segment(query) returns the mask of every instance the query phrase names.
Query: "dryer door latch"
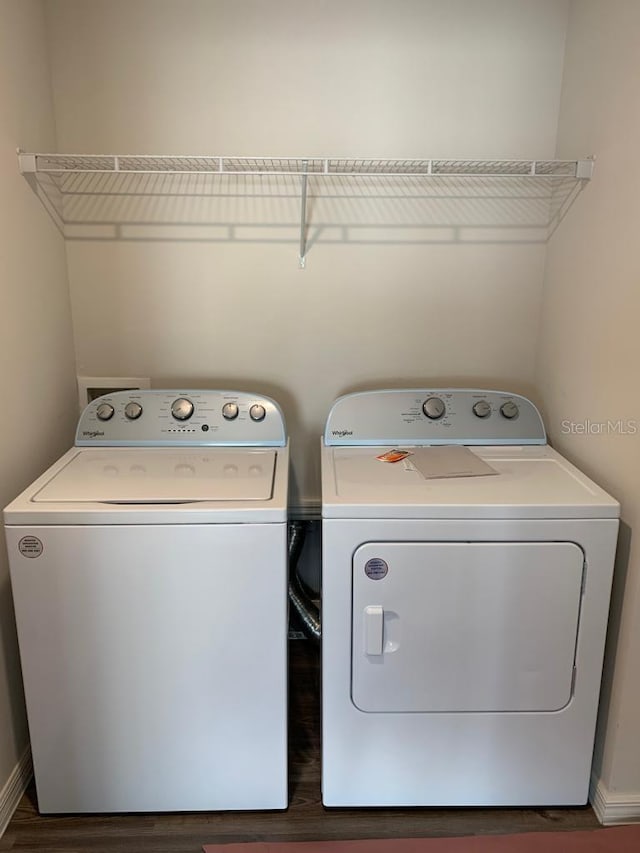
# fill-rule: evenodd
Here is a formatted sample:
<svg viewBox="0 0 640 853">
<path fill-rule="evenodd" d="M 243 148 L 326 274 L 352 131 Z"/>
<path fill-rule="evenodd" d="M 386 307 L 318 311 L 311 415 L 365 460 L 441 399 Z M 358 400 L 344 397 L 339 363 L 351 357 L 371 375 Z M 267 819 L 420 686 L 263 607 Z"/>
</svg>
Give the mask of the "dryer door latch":
<svg viewBox="0 0 640 853">
<path fill-rule="evenodd" d="M 364 613 L 365 635 L 365 654 L 368 655 L 378 656 L 383 654 L 384 611 L 382 606 L 376 605 L 370 605 L 365 608 Z"/>
</svg>

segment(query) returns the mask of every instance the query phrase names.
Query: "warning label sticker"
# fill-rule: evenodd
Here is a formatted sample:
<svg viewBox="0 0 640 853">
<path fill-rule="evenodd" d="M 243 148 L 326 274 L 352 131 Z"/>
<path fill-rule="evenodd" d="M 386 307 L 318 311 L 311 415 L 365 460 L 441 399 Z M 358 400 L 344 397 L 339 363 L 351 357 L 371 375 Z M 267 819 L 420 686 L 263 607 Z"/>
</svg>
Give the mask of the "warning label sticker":
<svg viewBox="0 0 640 853">
<path fill-rule="evenodd" d="M 24 536 L 19 540 L 18 547 L 21 554 L 26 557 L 31 558 L 38 558 L 43 552 L 43 544 L 40 539 L 35 536 Z"/>
<path fill-rule="evenodd" d="M 371 558 L 365 563 L 364 570 L 367 577 L 373 580 L 381 580 L 388 574 L 388 565 L 385 560 L 378 558 Z"/>
</svg>

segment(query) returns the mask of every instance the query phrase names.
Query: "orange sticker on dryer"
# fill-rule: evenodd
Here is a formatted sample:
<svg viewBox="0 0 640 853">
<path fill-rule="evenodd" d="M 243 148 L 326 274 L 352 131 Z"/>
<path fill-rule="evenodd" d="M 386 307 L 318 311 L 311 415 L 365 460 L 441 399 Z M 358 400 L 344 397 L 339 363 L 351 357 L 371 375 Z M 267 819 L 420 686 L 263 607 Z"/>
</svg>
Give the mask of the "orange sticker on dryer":
<svg viewBox="0 0 640 853">
<path fill-rule="evenodd" d="M 400 461 L 406 457 L 411 455 L 410 451 L 395 449 L 386 452 L 376 457 L 379 460 L 385 462 L 394 463 Z"/>
</svg>

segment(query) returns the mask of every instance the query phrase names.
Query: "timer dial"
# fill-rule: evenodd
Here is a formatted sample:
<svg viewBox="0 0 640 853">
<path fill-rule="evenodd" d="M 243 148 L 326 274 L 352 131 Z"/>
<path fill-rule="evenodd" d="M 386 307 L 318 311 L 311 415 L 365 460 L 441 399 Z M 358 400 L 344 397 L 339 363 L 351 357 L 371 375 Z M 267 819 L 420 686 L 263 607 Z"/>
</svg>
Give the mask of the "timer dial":
<svg viewBox="0 0 640 853">
<path fill-rule="evenodd" d="M 425 416 L 431 420 L 438 420 L 444 416 L 446 410 L 444 402 L 440 397 L 430 397 L 423 403 L 422 408 Z"/>
<path fill-rule="evenodd" d="M 102 403 L 97 407 L 96 414 L 98 419 L 102 421 L 107 421 L 111 419 L 114 414 L 114 410 L 113 406 L 107 403 Z"/>
<path fill-rule="evenodd" d="M 136 420 L 142 415 L 143 409 L 141 405 L 135 401 L 131 401 L 126 405 L 124 410 L 126 418 L 130 420 Z"/>
<path fill-rule="evenodd" d="M 233 420 L 238 417 L 239 411 L 238 405 L 234 402 L 229 402 L 224 405 L 222 409 L 222 413 L 223 417 L 227 420 Z"/>
<path fill-rule="evenodd" d="M 171 409 L 171 413 L 174 418 L 180 421 L 186 421 L 193 415 L 194 409 L 194 405 L 188 398 L 177 398 L 172 404 Z"/>
<path fill-rule="evenodd" d="M 485 400 L 478 400 L 473 406 L 473 413 L 479 418 L 487 418 L 491 413 L 491 407 L 489 403 Z"/>
<path fill-rule="evenodd" d="M 519 412 L 518 406 L 512 401 L 508 401 L 501 405 L 500 411 L 503 416 L 509 420 L 514 419 L 518 416 Z"/>
<path fill-rule="evenodd" d="M 255 421 L 263 421 L 266 415 L 266 410 L 264 406 L 259 404 L 254 404 L 250 409 L 249 413 L 252 420 Z"/>
</svg>

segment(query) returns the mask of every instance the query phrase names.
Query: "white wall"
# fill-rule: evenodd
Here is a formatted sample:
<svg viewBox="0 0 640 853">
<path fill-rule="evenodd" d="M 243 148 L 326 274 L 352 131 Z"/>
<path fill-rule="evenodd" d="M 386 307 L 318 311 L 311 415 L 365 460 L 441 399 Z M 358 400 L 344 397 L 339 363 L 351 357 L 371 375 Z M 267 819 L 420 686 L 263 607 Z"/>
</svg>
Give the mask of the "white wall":
<svg viewBox="0 0 640 853">
<path fill-rule="evenodd" d="M 543 306 L 537 381 L 553 442 L 622 502 L 622 524 L 607 653 L 607 667 L 599 725 L 595 770 L 605 802 L 620 814 L 640 816 L 640 600 L 639 596 L 640 552 L 635 532 L 640 524 L 640 434 L 617 434 L 607 430 L 607 421 L 620 421 L 631 431 L 640 424 L 638 397 L 638 369 L 640 365 L 640 256 L 638 252 L 638 230 L 640 226 L 640 178 L 637 166 L 640 132 L 638 97 L 640 74 L 640 4 L 635 0 L 580 0 L 571 4 L 557 152 L 561 157 L 576 149 L 598 155 L 594 178 L 550 243 Z M 568 430 L 587 430 L 586 434 L 564 433 Z"/>
<path fill-rule="evenodd" d="M 4 403 L 0 426 L 0 506 L 4 506 L 72 442 L 76 412 L 73 343 L 63 241 L 17 168 L 16 147 L 53 147 L 55 140 L 43 7 L 40 0 L 2 0 L 0 7 L 0 231 L 2 242 L 0 254 L 0 361 L 3 366 L 0 382 L 0 398 Z M 28 742 L 4 538 L 0 531 L 0 788 L 8 780 Z"/>
<path fill-rule="evenodd" d="M 568 3 L 555 0 L 368 0 L 264 3 L 259 0 L 46 0 L 59 151 L 122 153 L 492 158 L 553 157 Z M 419 228 L 418 243 L 408 230 L 390 244 L 325 241 L 325 231 L 310 251 L 306 271 L 297 270 L 295 228 L 274 233 L 263 227 L 249 241 L 69 241 L 67 250 L 79 371 L 92 375 L 149 375 L 156 386 L 178 384 L 262 389 L 283 403 L 291 432 L 298 499 L 318 499 L 317 442 L 331 400 L 344 391 L 373 386 L 459 382 L 531 391 L 545 251 L 543 243 L 515 243 L 508 228 L 488 243 L 456 242 L 460 233 Z M 353 203 L 333 201 L 320 205 L 322 215 L 355 215 L 388 225 L 412 223 L 415 211 L 397 213 L 399 201 Z M 294 222 L 299 214 L 294 200 L 233 202 L 250 220 L 254 204 L 261 219 Z M 158 210 L 156 199 L 147 208 L 151 220 Z"/>
</svg>

